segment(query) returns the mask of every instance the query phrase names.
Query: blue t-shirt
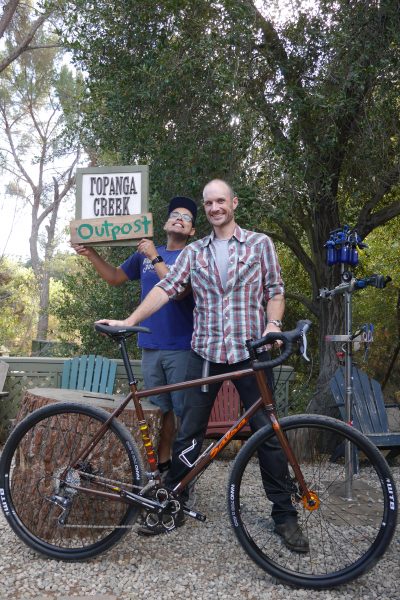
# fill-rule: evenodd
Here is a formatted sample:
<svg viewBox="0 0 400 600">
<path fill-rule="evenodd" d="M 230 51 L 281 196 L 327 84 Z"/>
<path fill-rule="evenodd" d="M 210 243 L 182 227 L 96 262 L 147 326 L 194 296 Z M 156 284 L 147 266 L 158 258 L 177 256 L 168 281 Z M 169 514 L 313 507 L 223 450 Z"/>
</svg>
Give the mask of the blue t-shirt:
<svg viewBox="0 0 400 600">
<path fill-rule="evenodd" d="M 147 327 L 151 330 L 151 334 L 138 334 L 138 346 L 142 348 L 162 350 L 189 350 L 191 346 L 191 341 L 193 330 L 193 316 L 194 302 L 192 294 L 181 300 L 171 300 L 149 318 L 142 321 L 141 325 Z M 120 266 L 130 280 L 141 280 L 141 301 L 145 298 L 148 293 L 160 280 L 150 260 L 139 252 L 135 252 Z M 168 251 L 165 246 L 157 246 L 157 251 L 167 265 L 173 265 L 182 250 Z"/>
</svg>

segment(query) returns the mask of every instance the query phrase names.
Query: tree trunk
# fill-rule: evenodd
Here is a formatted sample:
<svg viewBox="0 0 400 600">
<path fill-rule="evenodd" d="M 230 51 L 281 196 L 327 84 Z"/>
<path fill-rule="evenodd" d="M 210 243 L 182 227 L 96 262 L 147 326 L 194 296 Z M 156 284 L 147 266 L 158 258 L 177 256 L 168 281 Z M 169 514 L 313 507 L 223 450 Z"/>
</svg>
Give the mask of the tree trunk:
<svg viewBox="0 0 400 600">
<path fill-rule="evenodd" d="M 48 269 L 43 269 L 43 270 L 39 284 L 40 295 L 39 300 L 39 316 L 36 336 L 38 340 L 46 340 L 48 335 L 48 315 L 49 293 L 50 275 Z"/>
<path fill-rule="evenodd" d="M 314 301 L 318 303 L 319 309 L 319 339 L 318 348 L 320 364 L 319 374 L 314 392 L 307 408 L 307 412 L 330 415 L 337 415 L 336 407 L 333 403 L 329 387 L 330 380 L 338 365 L 336 354 L 337 349 L 336 344 L 325 341 L 326 335 L 341 334 L 344 330 L 344 301 L 342 295 L 335 296 L 331 299 L 318 298 L 320 290 L 313 289 Z M 324 245 L 329 238 L 330 231 L 341 226 L 340 225 L 335 188 L 330 197 L 315 199 L 315 205 L 317 206 L 315 220 L 316 226 L 313 231 L 312 244 L 313 261 L 316 269 L 316 275 L 315 279 L 322 288 L 332 289 L 338 285 L 341 281 L 340 266 L 331 267 L 326 265 Z"/>
</svg>

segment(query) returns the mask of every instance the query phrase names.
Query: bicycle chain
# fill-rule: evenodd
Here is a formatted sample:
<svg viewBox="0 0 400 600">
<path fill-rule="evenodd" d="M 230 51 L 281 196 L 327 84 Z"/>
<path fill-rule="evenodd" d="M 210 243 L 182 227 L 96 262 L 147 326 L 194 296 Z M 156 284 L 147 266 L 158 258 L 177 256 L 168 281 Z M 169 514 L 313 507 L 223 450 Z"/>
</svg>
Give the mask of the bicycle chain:
<svg viewBox="0 0 400 600">
<path fill-rule="evenodd" d="M 131 489 L 142 489 L 143 486 L 140 486 L 132 484 L 106 478 L 103 476 L 101 476 L 84 472 L 85 471 L 76 470 L 79 475 L 83 478 L 87 477 L 88 479 L 92 478 L 93 479 L 98 478 L 100 484 L 104 482 L 105 483 L 117 484 L 119 486 L 123 486 L 127 487 Z"/>
</svg>

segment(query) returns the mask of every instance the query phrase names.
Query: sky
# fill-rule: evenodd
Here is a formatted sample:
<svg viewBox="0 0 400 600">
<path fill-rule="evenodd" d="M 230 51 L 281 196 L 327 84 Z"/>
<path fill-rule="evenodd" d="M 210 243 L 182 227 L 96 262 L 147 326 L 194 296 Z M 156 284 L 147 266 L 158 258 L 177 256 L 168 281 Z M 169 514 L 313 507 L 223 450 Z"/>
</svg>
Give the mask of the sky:
<svg viewBox="0 0 400 600">
<path fill-rule="evenodd" d="M 6 195 L 5 193 L 6 177 L 0 175 L 0 257 L 5 256 L 18 260 L 25 261 L 30 258 L 29 242 L 31 222 L 30 206 L 22 201 Z M 63 206 L 60 211 L 59 229 L 68 225 L 70 220 L 74 219 L 74 197 L 69 199 L 68 204 Z M 64 234 L 62 242 L 59 247 L 60 251 L 72 252 L 69 246 L 67 235 Z"/>
</svg>

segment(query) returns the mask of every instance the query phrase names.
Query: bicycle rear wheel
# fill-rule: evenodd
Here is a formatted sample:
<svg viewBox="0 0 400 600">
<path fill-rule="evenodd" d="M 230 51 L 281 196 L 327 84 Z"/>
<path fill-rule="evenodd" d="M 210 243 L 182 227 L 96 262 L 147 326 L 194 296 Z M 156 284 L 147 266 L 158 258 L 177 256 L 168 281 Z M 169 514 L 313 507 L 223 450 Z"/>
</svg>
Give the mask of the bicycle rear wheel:
<svg viewBox="0 0 400 600">
<path fill-rule="evenodd" d="M 23 420 L 12 433 L 5 446 L 0 460 L 0 483 L 2 508 L 10 525 L 18 536 L 33 549 L 49 557 L 64 560 L 77 560 L 86 559 L 103 552 L 118 541 L 138 514 L 139 508 L 121 501 L 115 501 L 86 492 L 75 490 L 72 486 L 112 493 L 110 487 L 131 489 L 142 484 L 143 465 L 138 449 L 127 429 L 115 419 L 99 442 L 82 464 L 75 468 L 69 468 L 70 463 L 89 442 L 110 415 L 105 411 L 84 405 L 63 403 L 46 406 L 34 412 Z"/>
<path fill-rule="evenodd" d="M 352 580 L 373 566 L 390 543 L 396 526 L 397 503 L 395 487 L 388 465 L 376 447 L 358 431 L 335 419 L 314 415 L 301 415 L 282 419 L 280 423 L 295 454 L 309 490 L 317 495 L 317 507 L 310 511 L 306 506 L 290 466 L 288 480 L 282 484 L 297 510 L 298 522 L 309 541 L 309 553 L 299 554 L 287 549 L 281 538 L 275 533 L 271 512 L 272 505 L 268 499 L 263 486 L 258 455 L 263 445 L 276 438 L 272 428 L 266 427 L 256 433 L 242 449 L 235 460 L 230 477 L 228 492 L 228 509 L 233 527 L 238 540 L 249 555 L 260 567 L 279 579 L 293 585 L 314 588 L 332 587 Z M 356 472 L 352 481 L 352 496 L 349 500 L 349 486 L 343 450 L 346 444 L 350 445 L 353 466 Z"/>
</svg>

